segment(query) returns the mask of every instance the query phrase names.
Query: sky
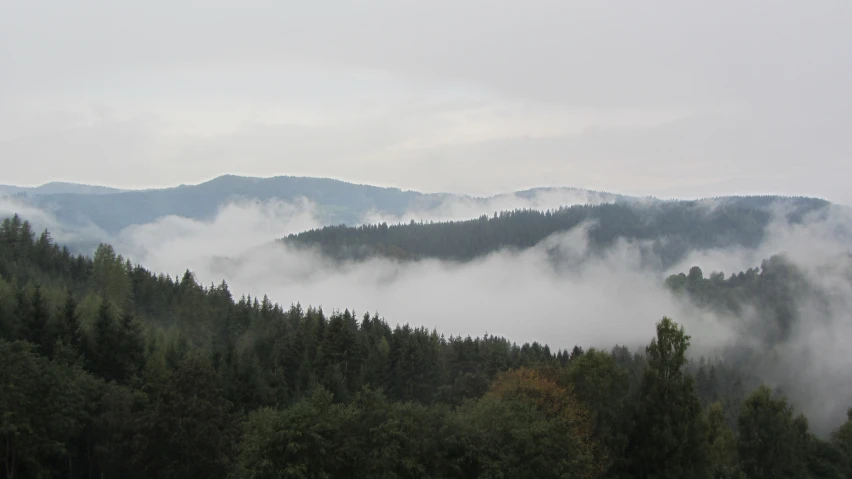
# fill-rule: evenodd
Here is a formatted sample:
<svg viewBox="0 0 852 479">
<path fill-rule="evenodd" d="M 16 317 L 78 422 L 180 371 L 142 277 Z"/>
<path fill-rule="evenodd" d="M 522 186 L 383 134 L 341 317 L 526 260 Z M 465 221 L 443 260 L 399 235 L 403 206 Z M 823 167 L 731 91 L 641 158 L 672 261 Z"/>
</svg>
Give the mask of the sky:
<svg viewBox="0 0 852 479">
<path fill-rule="evenodd" d="M 682 197 L 767 193 L 816 196 L 851 205 L 852 149 L 852 1 L 835 0 L 753 2 L 670 0 L 638 2 L 465 0 L 332 2 L 183 0 L 133 2 L 32 0 L 0 2 L 0 158 L 3 184 L 34 185 L 56 180 L 134 188 L 196 183 L 227 173 L 257 176 L 292 175 L 320 176 L 408 189 L 485 195 L 537 186 L 573 186 L 629 194 Z"/>
</svg>

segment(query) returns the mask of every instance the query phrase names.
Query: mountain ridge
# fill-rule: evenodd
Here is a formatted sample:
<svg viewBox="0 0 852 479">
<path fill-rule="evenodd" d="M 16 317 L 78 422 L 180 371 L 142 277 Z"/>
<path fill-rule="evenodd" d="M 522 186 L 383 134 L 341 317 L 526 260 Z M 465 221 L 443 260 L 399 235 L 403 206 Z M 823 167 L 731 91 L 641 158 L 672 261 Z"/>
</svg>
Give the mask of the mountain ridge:
<svg viewBox="0 0 852 479">
<path fill-rule="evenodd" d="M 27 205 L 49 211 L 61 221 L 77 225 L 93 224 L 107 232 L 115 234 L 130 225 L 147 223 L 166 216 L 175 215 L 200 220 L 208 220 L 215 216 L 221 206 L 238 199 L 295 201 L 304 198 L 316 204 L 319 220 L 325 224 L 358 224 L 368 213 L 377 212 L 384 215 L 399 216 L 411 211 L 433 209 L 449 200 L 467 201 L 473 203 L 489 201 L 496 198 L 529 198 L 541 193 L 562 192 L 595 195 L 615 199 L 628 198 L 624 196 L 572 187 L 534 188 L 506 194 L 483 197 L 450 193 L 426 193 L 412 190 L 353 183 L 330 178 L 282 176 L 264 178 L 233 175 L 223 175 L 195 185 L 181 185 L 167 188 L 139 190 L 105 190 L 100 187 L 67 183 L 55 183 L 53 189 L 45 188 L 48 184 L 28 189 L 20 187 L 0 187 L 0 194 L 13 195 Z"/>
</svg>

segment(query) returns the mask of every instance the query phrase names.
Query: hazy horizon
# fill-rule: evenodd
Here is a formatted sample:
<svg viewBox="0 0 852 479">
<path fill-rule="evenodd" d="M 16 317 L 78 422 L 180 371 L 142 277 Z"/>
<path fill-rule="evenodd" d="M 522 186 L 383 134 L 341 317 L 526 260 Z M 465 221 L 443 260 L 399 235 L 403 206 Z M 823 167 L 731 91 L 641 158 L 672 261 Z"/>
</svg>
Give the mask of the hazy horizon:
<svg viewBox="0 0 852 479">
<path fill-rule="evenodd" d="M 465 191 L 433 190 L 423 190 L 396 184 L 385 184 L 365 182 L 330 176 L 308 176 L 284 174 L 268 176 L 257 176 L 235 173 L 223 173 L 211 177 L 191 182 L 175 184 L 165 184 L 127 188 L 115 184 L 93 183 L 87 183 L 58 179 L 29 184 L 0 183 L 0 187 L 7 186 L 11 187 L 32 189 L 53 184 L 63 184 L 110 188 L 124 192 L 154 190 L 174 188 L 188 186 L 197 186 L 224 177 L 236 177 L 252 179 L 272 179 L 280 177 L 325 179 L 358 185 L 385 188 L 394 188 L 404 191 L 408 191 L 426 194 L 450 194 L 481 198 L 498 197 L 520 192 L 541 189 L 571 189 L 629 196 L 654 198 L 664 200 L 697 200 L 728 196 L 773 196 L 806 197 L 822 199 L 840 205 L 852 205 L 852 201 L 845 203 L 823 195 L 810 195 L 794 193 L 782 193 L 770 191 L 756 190 L 715 195 L 715 194 L 674 195 L 670 194 L 638 193 L 634 194 L 629 192 L 612 190 L 604 190 L 568 184 L 540 185 L 527 185 L 508 190 L 498 190 L 479 193 L 473 193 Z"/>
<path fill-rule="evenodd" d="M 848 1 L 780 2 L 761 8 L 730 1 L 688 6 L 680 2 L 611 6 L 588 1 L 532 3 L 432 2 L 427 5 L 405 5 L 379 0 L 362 5 L 338 4 L 330 7 L 254 1 L 237 4 L 221 1 L 199 10 L 190 2 L 147 2 L 144 10 L 98 2 L 5 5 L 0 12 L 0 44 L 16 46 L 0 50 L 0 70 L 16 73 L 0 76 L 0 156 L 6 163 L 4 183 L 33 185 L 58 180 L 135 189 L 196 183 L 228 171 L 250 176 L 332 176 L 353 182 L 411 189 L 483 195 L 541 186 L 569 186 L 643 196 L 692 197 L 766 193 L 825 197 L 848 205 L 852 198 L 845 181 L 852 171 L 852 117 L 847 86 L 852 78 L 852 62 L 846 52 L 852 8 Z"/>
<path fill-rule="evenodd" d="M 333 2 L 153 0 L 130 2 L 44 0 L 0 2 L 0 421 L 1 477 L 268 477 L 627 478 L 668 477 L 852 477 L 852 187 L 852 0 L 602 2 L 598 0 L 465 0 Z"/>
</svg>

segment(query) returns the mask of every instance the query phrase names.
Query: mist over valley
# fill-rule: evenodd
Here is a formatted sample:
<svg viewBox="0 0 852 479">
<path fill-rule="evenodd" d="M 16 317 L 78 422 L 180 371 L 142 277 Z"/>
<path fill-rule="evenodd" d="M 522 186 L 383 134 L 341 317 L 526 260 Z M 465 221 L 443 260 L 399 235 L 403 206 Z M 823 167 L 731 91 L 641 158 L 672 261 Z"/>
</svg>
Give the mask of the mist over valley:
<svg viewBox="0 0 852 479">
<path fill-rule="evenodd" d="M 746 2 L 452 1 L 289 2 L 247 1 L 46 2 L 0 4 L 0 479 L 353 479 L 852 479 L 852 132 L 852 2 L 837 0 Z"/>
</svg>

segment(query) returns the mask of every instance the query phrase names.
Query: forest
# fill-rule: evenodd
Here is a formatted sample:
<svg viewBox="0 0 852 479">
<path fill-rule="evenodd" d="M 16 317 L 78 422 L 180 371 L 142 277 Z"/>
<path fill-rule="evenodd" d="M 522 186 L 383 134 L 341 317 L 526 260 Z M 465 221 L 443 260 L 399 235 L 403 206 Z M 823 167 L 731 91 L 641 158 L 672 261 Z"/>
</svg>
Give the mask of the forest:
<svg viewBox="0 0 852 479">
<path fill-rule="evenodd" d="M 614 344 L 610 349 L 575 347 L 555 350 L 542 343 L 517 344 L 500 336 L 454 337 L 391 317 L 394 325 L 375 314 L 276 304 L 264 295 L 233 297 L 226 283 L 201 285 L 189 269 L 180 278 L 153 273 L 103 243 L 91 257 L 75 254 L 16 215 L 0 223 L 0 463 L 1 478 L 549 478 L 852 478 L 852 412 L 828 434 L 816 433 L 784 392 L 763 385 L 734 361 L 691 357 L 691 336 L 675 318 L 660 317 L 641 351 Z M 619 218 L 591 235 L 603 244 L 628 233 L 638 238 L 650 231 L 680 232 L 682 242 L 758 242 L 768 219 L 763 210 L 736 204 L 718 207 L 705 218 L 721 235 L 686 234 L 693 227 L 689 206 L 670 203 L 649 223 L 621 205 L 569 208 L 549 213 L 517 212 L 461 223 L 334 228 L 312 231 L 285 241 L 316 241 L 341 255 L 348 246 L 391 249 L 400 257 L 470 258 L 503 245 L 527 246 L 549 234 L 591 218 Z M 760 306 L 769 343 L 782 340 L 795 316 L 793 303 L 804 286 L 794 267 L 779 257 L 768 258 L 760 268 L 726 276 L 694 268 L 664 280 L 670 291 L 703 308 L 735 313 L 745 302 Z M 732 239 L 723 232 L 743 231 Z"/>
<path fill-rule="evenodd" d="M 373 256 L 382 256 L 405 260 L 429 258 L 457 261 L 466 261 L 505 249 L 521 250 L 538 244 L 552 234 L 569 230 L 583 224 L 589 224 L 588 236 L 592 253 L 603 251 L 619 239 L 649 242 L 647 257 L 663 268 L 673 266 L 691 250 L 737 246 L 753 248 L 760 244 L 774 215 L 774 208 L 784 208 L 786 221 L 795 224 L 807 216 L 827 213 L 831 205 L 825 201 L 811 198 L 753 196 L 749 197 L 727 197 L 704 201 L 622 201 L 597 205 L 584 204 L 544 211 L 528 209 L 498 212 L 467 221 L 431 222 L 414 222 L 392 225 L 384 223 L 355 226 L 329 226 L 291 235 L 280 240 L 286 244 L 302 247 L 317 247 L 328 256 L 339 259 L 361 259 Z"/>
</svg>

